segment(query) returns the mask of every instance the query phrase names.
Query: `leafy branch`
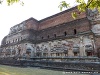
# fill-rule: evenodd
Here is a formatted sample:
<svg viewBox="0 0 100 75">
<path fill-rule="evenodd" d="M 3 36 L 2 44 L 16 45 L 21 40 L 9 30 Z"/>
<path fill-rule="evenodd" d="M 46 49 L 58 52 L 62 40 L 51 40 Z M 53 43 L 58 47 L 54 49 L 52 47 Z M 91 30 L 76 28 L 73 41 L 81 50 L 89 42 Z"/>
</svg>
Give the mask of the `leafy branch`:
<svg viewBox="0 0 100 75">
<path fill-rule="evenodd" d="M 15 3 L 20 3 L 23 7 L 24 3 L 20 0 L 6 0 L 8 6 L 9 6 Z M 0 4 L 2 4 L 4 1 L 5 0 L 0 0 Z"/>
<path fill-rule="evenodd" d="M 85 10 L 87 9 L 91 9 L 92 10 L 96 8 L 97 8 L 100 13 L 100 0 L 88 0 L 86 3 L 85 0 L 76 0 L 76 3 L 80 4 L 78 6 L 77 4 L 78 11 L 76 11 L 72 12 L 72 16 L 74 19 L 78 17 L 80 13 L 87 11 Z M 62 1 L 62 3 L 61 1 L 59 7 L 61 11 L 63 8 L 68 8 L 69 6 L 68 2 L 67 4 L 66 1 Z"/>
</svg>

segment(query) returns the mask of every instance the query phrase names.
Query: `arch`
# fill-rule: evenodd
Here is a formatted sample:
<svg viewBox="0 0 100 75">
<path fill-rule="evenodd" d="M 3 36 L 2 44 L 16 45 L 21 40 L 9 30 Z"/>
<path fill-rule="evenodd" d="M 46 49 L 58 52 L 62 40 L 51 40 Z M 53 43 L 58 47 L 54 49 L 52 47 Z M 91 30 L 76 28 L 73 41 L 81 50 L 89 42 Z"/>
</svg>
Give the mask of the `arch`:
<svg viewBox="0 0 100 75">
<path fill-rule="evenodd" d="M 56 34 L 54 34 L 55 39 L 56 38 Z"/>
<path fill-rule="evenodd" d="M 74 34 L 77 34 L 77 30 L 75 28 L 74 30 Z"/>
<path fill-rule="evenodd" d="M 67 34 L 66 30 L 64 33 L 64 36 L 68 35 Z"/>
</svg>

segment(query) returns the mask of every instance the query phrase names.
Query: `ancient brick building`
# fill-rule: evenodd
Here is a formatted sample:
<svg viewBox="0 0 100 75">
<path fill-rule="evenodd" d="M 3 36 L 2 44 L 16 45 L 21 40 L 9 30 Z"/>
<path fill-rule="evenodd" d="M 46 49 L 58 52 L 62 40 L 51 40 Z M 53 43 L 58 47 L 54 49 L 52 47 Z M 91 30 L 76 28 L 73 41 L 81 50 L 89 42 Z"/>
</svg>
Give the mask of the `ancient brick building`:
<svg viewBox="0 0 100 75">
<path fill-rule="evenodd" d="M 97 10 L 92 10 L 94 11 L 88 10 L 87 14 L 86 12 L 80 13 L 80 14 L 77 19 L 73 19 L 71 15 L 71 14 L 73 11 L 77 11 L 77 9 L 78 8 L 74 7 L 70 9 L 69 9 L 54 15 L 46 18 L 39 21 L 33 18 L 31 18 L 22 22 L 21 23 L 10 28 L 10 31 L 8 35 L 4 37 L 1 44 L 0 53 L 0 57 L 11 57 L 16 58 L 21 57 L 19 58 L 26 57 L 24 58 L 37 57 L 48 57 L 73 56 L 99 56 L 100 48 L 100 23 L 99 25 L 100 16 Z"/>
</svg>

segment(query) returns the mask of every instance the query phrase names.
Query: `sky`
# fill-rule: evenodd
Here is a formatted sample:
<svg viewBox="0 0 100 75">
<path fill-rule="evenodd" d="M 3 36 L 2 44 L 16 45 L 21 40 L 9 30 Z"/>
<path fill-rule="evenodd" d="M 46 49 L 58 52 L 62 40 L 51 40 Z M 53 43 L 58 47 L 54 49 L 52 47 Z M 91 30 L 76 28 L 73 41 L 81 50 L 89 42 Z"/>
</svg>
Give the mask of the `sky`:
<svg viewBox="0 0 100 75">
<path fill-rule="evenodd" d="M 24 2 L 24 6 L 20 5 L 20 3 L 17 3 L 10 6 L 7 6 L 6 2 L 3 2 L 0 6 L 0 45 L 1 43 L 1 42 L 5 35 L 6 36 L 9 32 L 11 27 L 20 23 L 25 20 L 26 20 L 31 17 L 36 18 L 34 19 L 40 20 L 47 17 L 51 16 L 57 13 L 61 12 L 59 8 L 58 7 L 61 1 L 64 1 L 62 0 L 21 0 Z M 65 0 L 66 2 L 71 4 L 71 6 L 75 6 L 76 5 L 75 0 Z"/>
</svg>

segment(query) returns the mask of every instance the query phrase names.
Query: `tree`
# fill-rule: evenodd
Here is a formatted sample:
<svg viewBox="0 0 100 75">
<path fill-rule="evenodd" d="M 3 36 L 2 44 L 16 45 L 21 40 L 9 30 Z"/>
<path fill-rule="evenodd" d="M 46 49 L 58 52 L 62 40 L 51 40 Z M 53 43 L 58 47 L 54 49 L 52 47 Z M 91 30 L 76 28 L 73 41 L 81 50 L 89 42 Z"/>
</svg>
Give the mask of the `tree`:
<svg viewBox="0 0 100 75">
<path fill-rule="evenodd" d="M 97 9 L 100 13 L 100 0 L 88 0 L 87 2 L 84 0 L 76 0 L 76 4 L 77 3 L 79 4 L 77 5 L 78 11 L 77 12 L 73 12 L 72 15 L 73 18 L 75 19 L 80 13 L 85 12 L 86 12 L 86 9 L 92 9 L 90 10 Z M 59 6 L 60 10 L 64 9 L 62 8 L 66 8 L 70 7 L 70 4 L 66 3 L 66 1 L 62 1 Z"/>
<path fill-rule="evenodd" d="M 9 6 L 15 3 L 20 3 L 21 5 L 25 4 L 20 0 L 6 0 L 6 1 L 8 5 Z M 0 4 L 2 4 L 4 1 L 5 0 L 0 0 Z"/>
</svg>

